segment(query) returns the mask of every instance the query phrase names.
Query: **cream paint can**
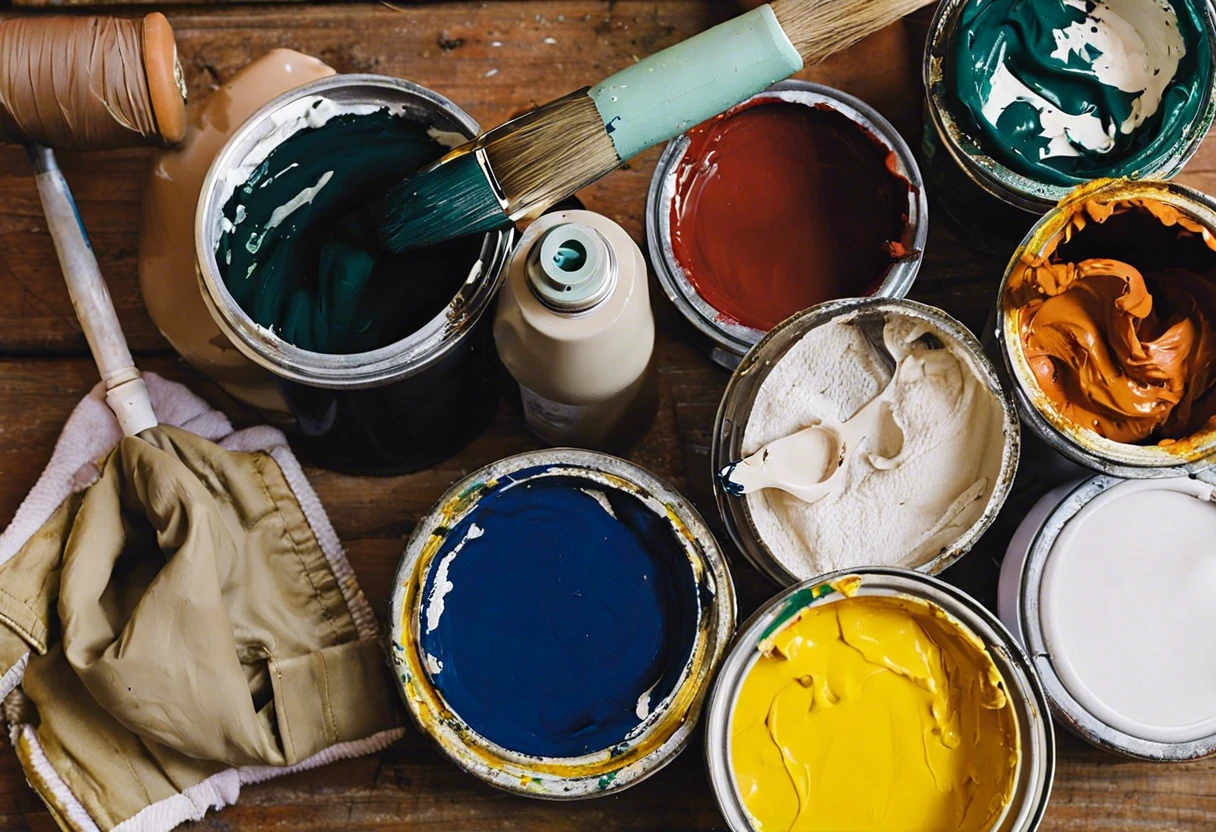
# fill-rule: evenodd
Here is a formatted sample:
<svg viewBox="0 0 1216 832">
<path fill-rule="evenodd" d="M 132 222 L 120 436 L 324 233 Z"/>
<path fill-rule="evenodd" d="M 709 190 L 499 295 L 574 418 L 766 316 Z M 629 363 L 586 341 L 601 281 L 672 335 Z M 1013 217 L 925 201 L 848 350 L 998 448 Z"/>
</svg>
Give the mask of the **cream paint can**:
<svg viewBox="0 0 1216 832">
<path fill-rule="evenodd" d="M 577 210 L 546 214 L 527 228 L 515 250 L 497 304 L 493 335 L 502 363 L 518 383 L 525 420 L 535 434 L 552 445 L 608 449 L 624 447 L 646 430 L 657 403 L 653 366 L 654 320 L 650 305 L 645 260 L 638 246 L 616 222 L 592 212 Z"/>
<path fill-rule="evenodd" d="M 711 785 L 731 832 L 751 832 L 759 827 L 748 808 L 734 765 L 737 707 L 747 679 L 773 643 L 774 636 L 809 611 L 858 598 L 903 599 L 919 605 L 932 605 L 944 618 L 972 636 L 986 650 L 1000 676 L 1016 730 L 1018 752 L 1008 798 L 990 832 L 1031 832 L 1039 827 L 1048 803 L 1056 766 L 1055 734 L 1047 713 L 1047 700 L 1031 661 L 999 620 L 969 595 L 944 582 L 910 570 L 870 568 L 825 574 L 789 587 L 760 607 L 741 627 L 714 683 L 706 711 L 705 750 Z M 807 794 L 810 815 L 818 802 L 843 799 L 840 793 L 823 796 Z M 858 765 L 889 776 L 881 761 L 863 760 Z M 863 778 L 849 785 L 862 789 L 873 787 Z M 856 697 L 860 689 L 846 691 L 842 695 Z M 979 743 L 980 750 L 993 748 L 991 743 Z M 892 780 L 903 782 L 897 773 Z"/>
<path fill-rule="evenodd" d="M 999 605 L 1001 618 L 1029 652 L 1042 679 L 1056 720 L 1098 748 L 1139 759 L 1164 762 L 1196 759 L 1216 754 L 1216 669 L 1211 661 L 1216 633 L 1216 487 L 1200 478 L 1126 480 L 1104 475 L 1063 485 L 1046 494 L 1027 516 L 1011 540 L 1000 574 Z"/>
<path fill-rule="evenodd" d="M 1016 408 L 978 342 L 966 328 L 941 310 L 907 299 L 845 299 L 821 304 L 788 319 L 768 334 L 744 358 L 728 384 L 717 415 L 711 449 L 715 496 L 724 525 L 735 543 L 756 568 L 780 585 L 789 585 L 831 569 L 896 565 L 936 575 L 964 555 L 992 523 L 1009 493 L 1018 464 L 1020 437 Z M 897 319 L 930 338 L 957 358 L 959 370 L 973 378 L 972 400 L 987 402 L 974 410 L 975 424 L 953 413 L 950 420 L 966 425 L 950 436 L 979 452 L 954 449 L 951 471 L 961 471 L 972 456 L 976 457 L 975 481 L 956 492 L 938 489 L 941 470 L 898 485 L 898 494 L 885 488 L 886 502 L 871 498 L 874 480 L 852 481 L 853 472 L 842 465 L 834 476 L 843 480 L 842 495 L 858 494 L 860 504 L 829 506 L 828 497 L 813 506 L 819 517 L 800 516 L 804 509 L 784 493 L 769 497 L 770 488 L 747 494 L 731 493 L 720 472 L 758 449 L 749 445 L 749 426 L 759 409 L 767 420 L 784 413 L 788 422 L 779 435 L 789 435 L 828 417 L 847 420 L 880 394 L 881 378 L 863 396 L 856 381 L 864 368 L 894 362 L 884 348 L 885 325 Z M 942 494 L 940 517 L 972 497 L 948 525 L 926 524 L 926 530 L 952 528 L 949 534 L 927 532 L 937 545 L 916 547 L 915 561 L 881 562 L 877 556 L 889 554 L 887 546 L 873 543 L 901 523 L 922 520 L 931 512 L 913 508 L 930 492 Z M 815 353 L 805 345 L 828 327 L 843 325 L 862 333 L 811 368 L 784 376 L 781 389 L 766 392 L 765 383 L 790 355 L 792 368 L 801 367 Z M 898 455 L 902 449 L 875 447 L 873 438 L 861 454 Z M 858 539 L 871 550 L 858 558 Z M 855 530 L 860 515 L 870 532 Z M 917 457 L 931 465 L 934 451 Z M 823 552 L 812 552 L 815 540 L 823 544 Z M 791 558 L 788 552 L 802 552 L 800 559 Z M 797 529 L 782 517 L 798 520 Z M 874 359 L 858 358 L 863 352 Z"/>
</svg>

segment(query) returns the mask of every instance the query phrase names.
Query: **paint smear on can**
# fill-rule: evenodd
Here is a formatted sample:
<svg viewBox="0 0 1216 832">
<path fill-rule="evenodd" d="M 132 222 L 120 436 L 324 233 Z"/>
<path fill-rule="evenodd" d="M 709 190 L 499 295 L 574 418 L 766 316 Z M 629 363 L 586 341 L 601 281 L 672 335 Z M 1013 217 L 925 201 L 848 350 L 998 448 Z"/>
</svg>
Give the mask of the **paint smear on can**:
<svg viewBox="0 0 1216 832">
<path fill-rule="evenodd" d="M 548 758 L 570 758 L 609 749 L 640 734 L 642 725 L 677 687 L 690 658 L 698 626 L 698 582 L 673 524 L 636 496 L 594 479 L 565 474 L 540 476 L 525 470 L 493 486 L 448 533 L 422 588 L 420 641 L 429 679 L 458 718 L 483 737 L 512 752 Z"/>
<path fill-rule="evenodd" d="M 894 260 L 910 255 L 906 245 L 910 183 L 897 172 L 894 152 L 858 123 L 827 105 L 809 106 L 763 96 L 688 131 L 689 145 L 678 167 L 670 218 L 674 257 L 700 295 L 725 317 L 764 332 L 794 313 L 829 299 L 870 295 L 877 290 Z"/>
<path fill-rule="evenodd" d="M 1004 679 L 981 640 L 934 603 L 902 596 L 859 595 L 811 605 L 758 645 L 761 652 L 743 680 L 732 712 L 730 760 L 736 785 L 757 830 L 803 832 L 866 830 L 873 832 L 987 832 L 998 824 L 1015 789 L 1020 753 L 1018 729 Z"/>
</svg>

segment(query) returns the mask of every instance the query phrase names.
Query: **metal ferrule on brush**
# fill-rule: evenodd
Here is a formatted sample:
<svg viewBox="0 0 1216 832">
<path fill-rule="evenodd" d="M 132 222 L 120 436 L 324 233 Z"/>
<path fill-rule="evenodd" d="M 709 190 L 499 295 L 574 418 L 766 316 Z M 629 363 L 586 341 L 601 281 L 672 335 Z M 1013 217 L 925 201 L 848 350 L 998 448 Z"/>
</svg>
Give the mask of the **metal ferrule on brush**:
<svg viewBox="0 0 1216 832">
<path fill-rule="evenodd" d="M 534 218 L 551 206 L 619 166 L 622 162 L 606 130 L 598 109 L 585 88 L 526 113 L 488 132 L 476 141 L 484 153 L 487 179 L 498 186 L 506 202 L 506 213 L 511 220 Z"/>
</svg>

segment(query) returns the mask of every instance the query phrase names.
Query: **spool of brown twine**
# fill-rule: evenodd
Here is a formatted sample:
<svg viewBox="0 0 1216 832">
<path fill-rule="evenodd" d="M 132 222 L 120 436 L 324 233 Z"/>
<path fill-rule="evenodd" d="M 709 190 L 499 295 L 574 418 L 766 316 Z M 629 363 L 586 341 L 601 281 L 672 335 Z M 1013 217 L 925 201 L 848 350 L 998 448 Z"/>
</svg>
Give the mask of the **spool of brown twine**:
<svg viewBox="0 0 1216 832">
<path fill-rule="evenodd" d="M 106 17 L 13 18 L 0 21 L 0 142 L 35 142 L 57 148 L 80 150 L 97 150 L 148 144 L 167 144 L 181 140 L 185 130 L 185 93 L 172 28 L 163 14 L 154 13 L 135 20 Z"/>
</svg>

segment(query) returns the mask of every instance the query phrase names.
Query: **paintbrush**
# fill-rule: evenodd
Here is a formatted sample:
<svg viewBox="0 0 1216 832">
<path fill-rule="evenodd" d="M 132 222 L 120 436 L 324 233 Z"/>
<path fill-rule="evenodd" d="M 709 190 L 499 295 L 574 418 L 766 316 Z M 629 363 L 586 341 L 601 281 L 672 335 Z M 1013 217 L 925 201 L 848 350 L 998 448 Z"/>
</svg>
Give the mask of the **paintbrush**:
<svg viewBox="0 0 1216 832">
<path fill-rule="evenodd" d="M 802 69 L 804 63 L 821 60 L 923 6 L 932 0 L 775 0 L 644 59 L 592 87 L 577 91 L 490 130 L 390 189 L 382 205 L 381 237 L 393 251 L 432 244 L 453 237 L 489 230 L 519 219 L 532 217 L 608 173 L 633 156 L 712 117 Z"/>
</svg>

